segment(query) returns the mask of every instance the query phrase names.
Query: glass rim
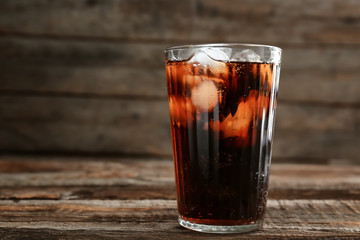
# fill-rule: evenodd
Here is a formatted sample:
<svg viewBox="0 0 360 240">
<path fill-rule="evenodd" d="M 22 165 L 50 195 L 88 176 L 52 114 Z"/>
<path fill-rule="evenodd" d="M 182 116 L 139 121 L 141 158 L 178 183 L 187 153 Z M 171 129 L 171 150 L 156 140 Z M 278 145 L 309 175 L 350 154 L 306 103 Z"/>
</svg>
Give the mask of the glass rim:
<svg viewBox="0 0 360 240">
<path fill-rule="evenodd" d="M 276 51 L 280 53 L 282 52 L 282 48 L 271 45 L 258 44 L 240 43 L 208 43 L 206 44 L 193 44 L 183 45 L 173 46 L 165 48 L 165 52 L 167 52 L 175 50 L 183 50 L 195 48 L 199 48 L 208 47 L 212 48 L 223 47 L 227 47 L 231 48 L 240 47 L 259 48 L 267 49 L 268 50 L 272 51 Z"/>
</svg>

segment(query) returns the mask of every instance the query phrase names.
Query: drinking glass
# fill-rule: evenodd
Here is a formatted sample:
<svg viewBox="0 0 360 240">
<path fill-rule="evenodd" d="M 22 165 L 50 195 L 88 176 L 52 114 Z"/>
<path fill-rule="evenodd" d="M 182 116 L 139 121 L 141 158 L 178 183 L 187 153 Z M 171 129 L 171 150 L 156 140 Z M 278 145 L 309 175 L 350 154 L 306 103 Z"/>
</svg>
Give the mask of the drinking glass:
<svg viewBox="0 0 360 240">
<path fill-rule="evenodd" d="M 273 46 L 248 44 L 205 44 L 170 47 L 165 50 L 167 84 L 173 152 L 176 180 L 177 198 L 180 226 L 200 232 L 219 233 L 247 232 L 260 228 L 264 218 L 270 168 L 275 112 L 277 100 L 281 57 L 281 49 Z"/>
</svg>

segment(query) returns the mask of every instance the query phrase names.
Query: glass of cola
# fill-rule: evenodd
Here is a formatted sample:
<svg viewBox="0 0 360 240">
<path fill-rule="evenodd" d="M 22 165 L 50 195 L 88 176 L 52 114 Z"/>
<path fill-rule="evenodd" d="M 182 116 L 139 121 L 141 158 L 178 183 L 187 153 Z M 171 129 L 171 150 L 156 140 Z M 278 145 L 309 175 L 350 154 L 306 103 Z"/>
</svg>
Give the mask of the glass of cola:
<svg viewBox="0 0 360 240">
<path fill-rule="evenodd" d="M 197 231 L 213 233 L 236 233 L 252 231 L 260 228 L 264 217 L 270 168 L 273 133 L 278 90 L 281 56 L 281 49 L 273 46 L 248 44 L 205 44 L 170 47 L 165 50 L 167 84 L 174 164 L 175 168 L 179 222 L 183 227 Z"/>
</svg>

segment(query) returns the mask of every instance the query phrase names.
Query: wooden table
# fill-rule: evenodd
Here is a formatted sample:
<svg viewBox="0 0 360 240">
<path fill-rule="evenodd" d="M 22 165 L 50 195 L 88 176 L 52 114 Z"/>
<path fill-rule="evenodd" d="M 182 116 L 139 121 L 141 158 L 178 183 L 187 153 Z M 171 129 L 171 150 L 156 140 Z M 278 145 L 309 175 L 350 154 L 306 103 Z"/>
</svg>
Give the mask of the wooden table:
<svg viewBox="0 0 360 240">
<path fill-rule="evenodd" d="M 271 173 L 270 192 L 265 222 L 263 230 L 246 234 L 217 235 L 197 233 L 180 227 L 177 222 L 176 199 L 172 161 L 168 159 L 125 159 L 111 158 L 46 157 L 30 156 L 26 157 L 2 156 L 0 160 L 0 239 L 127 239 L 304 239 L 360 239 L 360 166 L 336 166 L 293 164 L 273 164 Z"/>
</svg>

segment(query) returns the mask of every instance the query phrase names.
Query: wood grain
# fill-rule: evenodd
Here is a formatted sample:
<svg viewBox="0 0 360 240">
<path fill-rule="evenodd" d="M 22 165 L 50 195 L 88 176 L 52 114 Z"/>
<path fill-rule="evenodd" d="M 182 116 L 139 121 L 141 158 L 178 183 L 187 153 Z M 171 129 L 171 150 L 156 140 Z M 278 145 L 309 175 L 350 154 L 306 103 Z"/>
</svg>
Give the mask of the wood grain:
<svg viewBox="0 0 360 240">
<path fill-rule="evenodd" d="M 104 67 L 139 66 L 164 68 L 164 49 L 169 45 L 158 43 L 147 43 L 125 42 L 125 43 L 114 41 L 89 41 L 73 40 L 65 41 L 61 39 L 33 38 L 9 37 L 2 37 L 0 40 L 0 51 L 1 55 L 0 60 L 2 66 L 14 66 L 14 64 L 22 64 L 29 66 L 40 68 L 42 63 L 46 66 L 68 66 L 77 67 L 81 66 L 94 67 Z"/>
<path fill-rule="evenodd" d="M 1 142 L 1 150 L 15 150 L 62 151 L 88 151 L 95 152 L 99 151 L 110 152 L 144 153 L 161 154 L 170 154 L 171 148 L 168 109 L 168 104 L 164 101 L 152 101 L 100 99 L 28 97 L 30 98 L 8 97 L 1 96 L 1 101 L 6 104 L 1 105 Z"/>
<path fill-rule="evenodd" d="M 92 67 L 84 66 L 53 66 L 46 63 L 42 63 L 41 67 L 24 64 L 16 64 L 8 66 L 2 70 L 2 80 L 0 84 L 0 92 L 6 93 L 21 94 L 46 95 L 50 96 L 54 95 L 91 97 L 95 98 L 100 97 L 120 97 L 124 96 L 136 98 L 149 98 L 166 99 L 167 95 L 166 85 L 165 70 L 161 68 L 138 67 L 130 66 L 126 67 L 107 66 L 96 66 Z M 355 70 L 336 68 L 331 72 L 324 70 L 305 69 L 301 70 L 288 70 L 285 66 L 281 74 L 279 101 L 306 102 L 318 102 L 328 104 L 336 103 L 339 104 L 355 104 L 359 105 L 360 99 L 358 92 L 360 92 L 359 73 Z"/>
<path fill-rule="evenodd" d="M 211 1 L 203 1 L 197 2 L 198 9 L 195 22 L 196 29 L 193 34 L 194 39 L 202 39 L 206 37 L 216 36 L 215 41 L 255 42 L 260 43 L 262 38 L 273 44 L 286 42 L 287 43 L 353 43 L 357 42 L 356 37 L 358 34 L 357 30 L 353 31 L 358 23 L 353 22 L 351 24 L 337 14 L 330 15 L 330 13 L 335 12 L 337 7 L 342 8 L 342 6 L 346 8 L 353 6 L 353 2 L 328 1 L 327 4 L 315 3 L 308 1 L 299 1 L 284 4 L 283 1 L 245 1 L 228 0 L 221 4 L 215 0 Z M 354 9 L 354 12 L 346 11 L 347 17 L 359 11 Z M 302 10 L 311 5 L 312 11 Z M 325 13 L 328 9 L 331 12 Z"/>
<path fill-rule="evenodd" d="M 358 44 L 360 39 L 359 24 L 359 3 L 351 0 L 330 0 L 325 3 L 306 0 L 301 0 L 289 3 L 278 0 L 267 1 L 261 0 L 254 1 L 248 0 L 239 1 L 233 0 L 227 0 L 220 4 L 216 1 L 184 1 L 178 2 L 161 0 L 151 1 L 120 1 L 116 0 L 98 1 L 90 1 L 82 0 L 75 3 L 71 1 L 38 1 L 36 5 L 29 5 L 27 1 L 15 1 L 8 0 L 2 2 L 0 6 L 0 31 L 7 34 L 17 33 L 43 36 L 118 39 L 126 39 L 137 40 L 148 39 L 160 41 L 176 39 L 178 41 L 213 41 L 258 42 L 263 39 L 270 43 L 281 43 L 285 41 L 289 43 L 343 43 Z M 312 6 L 310 10 L 303 6 Z"/>
<path fill-rule="evenodd" d="M 15 227 L 27 230 L 33 228 L 39 229 L 68 230 L 95 230 L 118 231 L 119 236 L 127 232 L 131 232 L 135 235 L 146 234 L 161 227 L 162 231 L 157 231 L 157 234 L 179 234 L 185 230 L 178 228 L 177 220 L 176 200 L 143 200 L 121 201 L 83 201 L 23 201 L 16 203 L 5 201 L 0 201 L 0 208 L 2 212 L 0 226 L 3 229 Z M 359 206 L 359 201 L 344 201 L 328 200 L 324 201 L 310 200 L 268 200 L 267 211 L 264 226 L 262 231 L 240 236 L 246 237 L 255 236 L 271 237 L 282 236 L 284 232 L 292 237 L 308 236 L 319 237 L 343 236 L 354 237 L 359 234 L 358 222 Z M 207 236 L 186 231 L 186 234 L 202 237 Z M 40 225 L 33 226 L 38 221 Z M 130 225 L 137 222 L 141 224 Z M 11 225 L 7 222 L 11 219 Z"/>
<path fill-rule="evenodd" d="M 122 238 L 131 239 L 167 239 L 177 237 L 181 239 L 208 239 L 210 238 L 217 239 L 280 239 L 285 240 L 294 239 L 320 239 L 335 240 L 339 239 L 354 240 L 358 240 L 357 233 L 347 232 L 323 231 L 319 232 L 317 229 L 313 229 L 304 231 L 290 229 L 286 229 L 286 236 L 278 229 L 263 230 L 256 233 L 223 235 L 205 234 L 201 234 L 189 231 L 181 228 L 172 222 L 166 221 L 162 221 L 157 224 L 147 223 L 120 223 L 115 223 L 103 225 L 98 223 L 92 225 L 88 223 L 81 225 L 78 223 L 71 223 L 61 224 L 68 226 L 69 230 L 49 229 L 48 224 L 37 224 L 38 228 L 34 228 L 30 223 L 24 223 L 20 225 L 27 228 L 12 228 L 6 227 L 0 228 L 0 232 L 6 240 L 22 239 L 26 235 L 28 240 L 50 239 L 74 239 L 95 240 L 100 238 L 109 240 Z M 95 225 L 104 228 L 92 230 L 85 229 Z M 113 230 L 103 230 L 111 226 Z M 140 228 L 142 231 L 138 232 Z"/>
<path fill-rule="evenodd" d="M 102 239 L 114 239 L 125 238 L 167 239 L 171 238 L 192 239 L 216 238 L 223 239 L 356 239 L 360 232 L 359 226 L 360 202 L 360 166 L 337 166 L 286 164 L 273 164 L 271 173 L 270 192 L 281 193 L 281 196 L 275 194 L 268 201 L 265 222 L 262 230 L 248 234 L 216 235 L 202 234 L 183 229 L 178 225 L 174 185 L 173 164 L 171 160 L 143 159 L 96 158 L 17 156 L 1 156 L 0 161 L 0 239 L 23 239 L 24 234 L 29 239 L 97 239 L 100 235 Z M 343 192 L 352 193 L 345 198 L 340 198 Z M 300 191 L 309 195 L 298 194 Z"/>
<path fill-rule="evenodd" d="M 80 186 L 29 186 L 23 186 L 1 187 L 0 200 L 11 200 L 15 201 L 30 200 L 67 200 L 71 199 L 76 200 L 129 200 L 160 199 L 175 200 L 176 198 L 175 183 L 163 184 L 158 186 L 144 185 L 131 185 L 123 183 L 122 185 L 97 185 L 94 182 L 94 185 Z M 297 189 L 293 187 L 280 187 L 271 185 L 269 189 L 269 199 L 286 199 L 290 200 L 295 199 L 312 199 L 321 200 L 325 199 L 346 200 L 360 200 L 360 189 L 355 188 L 334 189 L 324 186 L 320 189 L 315 189 L 308 186 Z M 277 182 L 274 179 L 272 183 Z"/>
<path fill-rule="evenodd" d="M 155 0 L 138 1 L 128 0 L 77 0 L 51 1 L 1 0 L 0 8 L 0 239 L 88 239 L 330 239 L 358 239 L 360 235 L 360 168 L 359 164 L 360 128 L 360 74 L 360 2 L 355 0 L 328 0 L 324 1 L 304 0 L 291 1 L 275 0 L 191 0 L 179 1 Z M 267 210 L 264 227 L 261 231 L 247 234 L 223 235 L 200 234 L 181 228 L 177 222 L 176 197 L 166 94 L 163 51 L 166 46 L 202 42 L 247 42 L 277 45 L 284 49 L 273 155 Z M 21 153 L 24 155 L 6 155 L 6 153 Z M 350 163 L 356 165 L 344 166 L 339 164 Z M 294 162 L 300 164 L 276 164 Z M 313 163 L 331 164 L 326 166 Z"/>
<path fill-rule="evenodd" d="M 56 1 L 41 0 L 31 4 L 24 0 L 15 1 L 5 0 L 0 2 L 0 94 L 2 99 L 0 106 L 2 111 L 0 131 L 0 152 L 26 152 L 92 154 L 148 154 L 154 156 L 171 156 L 171 150 L 167 120 L 166 91 L 163 50 L 169 45 L 206 42 L 259 42 L 279 45 L 284 51 L 280 84 L 279 105 L 274 148 L 274 158 L 310 159 L 321 162 L 341 160 L 355 162 L 359 160 L 359 122 L 360 86 L 358 70 L 360 66 L 359 27 L 359 2 L 351 0 L 331 0 L 325 1 L 301 0 L 285 3 L 280 0 L 263 1 L 238 0 L 213 1 L 191 0 L 176 2 L 162 0 L 144 1 L 114 0 L 98 1 L 94 0 Z M 118 114 L 122 107 L 124 114 Z"/>
<path fill-rule="evenodd" d="M 4 33 L 22 33 L 36 35 L 43 35 L 102 38 L 115 39 L 121 38 L 130 39 L 152 39 L 175 38 L 183 39 L 190 29 L 192 5 L 190 0 L 178 2 L 160 0 L 150 1 L 124 1 L 118 0 L 90 1 L 82 0 L 74 2 L 69 0 L 51 2 L 53 1 L 42 0 L 31 6 L 27 1 L 18 1 L 15 3 L 11 1 L 2 1 L 1 6 L 0 30 Z M 17 19 L 16 23 L 11 19 Z M 57 20 L 62 18 L 62 22 Z"/>
<path fill-rule="evenodd" d="M 106 153 L 147 154 L 171 156 L 172 150 L 171 146 L 168 107 L 166 100 L 148 100 L 93 98 L 86 99 L 81 98 L 30 96 L 11 96 L 2 95 L 0 107 L 1 114 L 0 139 L 1 144 L 0 150 L 4 152 L 17 151 L 69 152 Z M 318 158 L 359 159 L 358 149 L 360 125 L 360 110 L 356 108 L 336 108 L 323 106 L 283 104 L 279 103 L 274 144 L 274 157 L 302 158 L 311 157 Z"/>
<path fill-rule="evenodd" d="M 307 69 L 296 71 L 298 70 L 287 70 L 285 65 L 281 73 L 279 91 L 279 100 L 289 101 L 302 103 L 303 102 L 323 103 L 327 104 L 338 103 L 345 107 L 352 104 L 359 106 L 360 98 L 358 93 L 360 92 L 360 85 L 359 83 L 360 75 L 359 71 L 353 70 L 345 70 L 340 67 L 329 70 L 315 70 Z"/>
<path fill-rule="evenodd" d="M 133 159 L 105 158 L 33 157 L 5 156 L 0 159 L 0 199 L 5 200 L 57 199 L 66 200 L 76 199 L 80 200 L 85 199 L 118 199 L 122 200 L 129 199 L 175 199 L 174 171 L 173 162 L 169 159 Z M 334 166 L 302 164 L 273 164 L 270 179 L 270 199 L 325 199 L 360 200 L 360 168 L 356 166 Z"/>
<path fill-rule="evenodd" d="M 314 161 L 318 158 L 322 158 L 326 156 L 333 160 L 347 162 L 346 158 L 356 160 L 353 162 L 358 162 L 358 154 L 359 150 L 357 149 L 360 143 L 359 138 L 354 136 L 359 136 L 359 134 L 355 132 L 343 132 L 335 130 L 326 130 L 319 133 L 311 130 L 305 132 L 300 130 L 291 130 L 287 131 L 276 131 L 273 147 L 273 151 L 278 157 L 293 156 L 302 156 L 304 159 L 307 156 L 312 156 Z"/>
<path fill-rule="evenodd" d="M 166 99 L 166 84 L 163 51 L 167 44 L 140 43 L 75 41 L 64 41 L 44 39 L 25 39 L 9 37 L 0 39 L 0 58 L 2 78 L 0 85 L 0 93 L 29 94 L 37 95 L 46 94 L 50 96 L 58 94 L 66 96 L 101 97 L 114 97 L 129 96 L 139 98 L 158 98 Z M 360 103 L 359 91 L 360 87 L 358 70 L 360 66 L 359 54 L 360 48 L 348 47 L 314 47 L 285 47 L 284 52 L 280 85 L 280 100 L 299 102 L 310 102 L 356 104 Z"/>
<path fill-rule="evenodd" d="M 39 64 L 45 64 L 45 66 L 99 67 L 112 67 L 131 66 L 139 68 L 144 67 L 156 67 L 162 69 L 164 68 L 164 48 L 174 45 L 174 42 L 167 43 L 139 42 L 109 41 L 99 41 L 101 40 L 88 41 L 65 39 L 39 38 L 28 38 L 12 36 L 0 37 L 0 62 L 6 66 L 11 66 L 15 63 L 23 64 L 27 66 L 40 67 Z M 284 45 L 283 47 L 282 70 L 308 70 L 325 71 L 329 73 L 335 73 L 339 71 L 357 70 L 360 65 L 360 61 L 358 57 L 360 52 L 360 47 L 349 45 L 329 46 L 325 45 L 321 46 L 313 45 Z"/>
<path fill-rule="evenodd" d="M 20 94 L 46 95 L 50 96 L 54 95 L 88 97 L 96 98 L 107 97 L 128 97 L 145 99 L 146 98 L 154 98 L 166 100 L 167 96 L 165 70 L 146 67 L 131 67 L 99 66 L 90 67 L 84 66 L 51 66 L 44 64 L 41 68 L 32 66 L 17 65 L 8 67 L 2 71 L 2 80 L 0 84 L 0 92 Z"/>
<path fill-rule="evenodd" d="M 102 222 L 101 217 L 105 216 L 107 221 L 112 222 L 114 218 L 119 218 L 115 221 L 136 221 L 136 217 L 145 221 L 150 220 L 157 215 L 161 215 L 160 221 L 175 219 L 177 214 L 175 200 L 145 200 L 119 200 L 115 201 L 109 200 L 71 200 L 49 201 L 51 200 L 31 201 L 25 200 L 15 203 L 12 201 L 1 201 L 0 205 L 0 209 L 2 213 L 0 217 L 1 222 L 13 214 L 11 221 L 16 222 L 20 219 L 31 221 L 36 221 L 43 214 L 47 212 L 52 214 L 41 217 L 43 221 L 51 221 L 55 222 L 65 220 L 69 221 L 98 222 Z M 281 216 L 286 216 L 289 211 L 300 219 L 293 219 L 287 224 L 291 225 L 306 220 L 304 223 L 312 222 L 316 219 L 324 221 L 327 217 L 329 222 L 340 223 L 345 220 L 356 222 L 357 216 L 360 212 L 359 205 L 359 201 L 317 200 L 269 200 L 267 204 L 268 212 L 268 217 L 267 222 L 274 224 L 280 222 L 284 225 L 286 225 Z M 331 218 L 327 215 L 333 215 L 337 218 Z M 311 213 L 314 215 L 309 218 Z M 312 209 L 316 209 L 315 213 Z M 320 215 L 325 214 L 326 217 Z"/>
</svg>

